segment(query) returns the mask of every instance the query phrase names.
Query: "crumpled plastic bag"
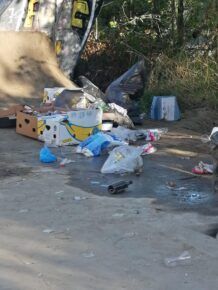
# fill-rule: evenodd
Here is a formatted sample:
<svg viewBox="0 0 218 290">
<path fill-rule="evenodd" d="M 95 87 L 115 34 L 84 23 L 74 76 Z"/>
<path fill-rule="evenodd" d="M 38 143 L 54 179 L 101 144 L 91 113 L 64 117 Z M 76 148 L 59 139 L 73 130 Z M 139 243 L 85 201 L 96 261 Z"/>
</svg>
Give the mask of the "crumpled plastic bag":
<svg viewBox="0 0 218 290">
<path fill-rule="evenodd" d="M 201 137 L 201 141 L 206 144 L 207 143 L 209 143 L 211 145 L 212 149 L 214 149 L 218 147 L 218 127 L 214 127 L 210 135 L 202 135 Z"/>
<path fill-rule="evenodd" d="M 113 149 L 110 154 L 108 158 L 104 164 L 100 172 L 104 174 L 109 173 L 114 173 L 118 174 L 127 173 L 137 173 L 142 171 L 143 167 L 143 160 L 141 156 L 142 150 L 141 148 L 137 148 L 132 146 L 124 145 L 125 146 L 120 146 Z"/>
<path fill-rule="evenodd" d="M 201 161 L 200 161 L 198 165 L 197 165 L 192 169 L 192 173 L 200 175 L 211 174 L 213 174 L 214 170 L 214 168 L 213 164 L 208 164 Z"/>
<path fill-rule="evenodd" d="M 57 158 L 56 157 L 50 150 L 47 146 L 44 146 L 40 151 L 40 161 L 43 163 L 52 163 L 57 161 Z"/>
<path fill-rule="evenodd" d="M 118 128 L 112 128 L 111 133 L 120 138 L 121 140 L 126 141 L 133 141 L 133 142 L 137 141 L 137 130 L 131 130 L 127 128 L 120 126 L 116 127 Z"/>
<path fill-rule="evenodd" d="M 106 99 L 111 103 L 115 103 L 120 106 L 124 108 L 129 110 L 130 109 L 135 105 L 135 99 L 139 93 L 143 91 L 145 86 L 145 68 L 144 61 L 139 61 L 134 65 L 125 73 L 116 80 L 110 84 L 106 91 Z M 134 102 L 133 102 L 131 98 L 134 98 Z"/>
<path fill-rule="evenodd" d="M 120 106 L 114 103 L 109 103 L 108 105 L 111 110 L 114 111 L 115 111 L 119 113 L 123 116 L 126 117 L 127 115 L 127 110 Z"/>
<path fill-rule="evenodd" d="M 218 147 L 218 131 L 217 131 L 213 133 L 210 138 L 211 142 L 215 149 L 216 148 Z"/>
<path fill-rule="evenodd" d="M 144 145 L 139 147 L 139 149 L 140 147 L 142 151 L 141 155 L 143 155 L 141 156 L 148 155 L 155 153 L 157 150 L 158 149 L 154 147 L 151 143 L 148 143 Z"/>
<path fill-rule="evenodd" d="M 101 132 L 98 133 L 93 135 L 89 137 L 84 141 L 79 144 L 77 148 L 77 153 L 81 153 L 88 157 L 95 157 L 100 155 L 102 151 L 108 147 L 115 146 L 117 146 L 125 144 L 126 143 L 122 141 L 118 138 L 112 135 L 105 134 Z"/>
</svg>

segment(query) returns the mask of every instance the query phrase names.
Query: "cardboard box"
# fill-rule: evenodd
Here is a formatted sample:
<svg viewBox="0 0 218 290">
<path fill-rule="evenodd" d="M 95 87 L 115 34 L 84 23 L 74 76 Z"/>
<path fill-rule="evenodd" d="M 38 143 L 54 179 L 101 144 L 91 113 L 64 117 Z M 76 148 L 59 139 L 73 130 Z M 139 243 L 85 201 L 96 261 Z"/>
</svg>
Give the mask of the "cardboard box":
<svg viewBox="0 0 218 290">
<path fill-rule="evenodd" d="M 24 106 L 22 105 L 14 105 L 16 106 L 12 106 L 7 109 L 1 109 L 0 112 L 0 118 L 8 117 L 16 115 L 16 114 L 24 109 Z"/>
<path fill-rule="evenodd" d="M 83 141 L 97 130 L 101 130 L 102 126 L 102 110 L 98 109 L 93 110 L 84 110 L 72 111 L 65 114 L 57 114 L 49 116 L 33 116 L 22 112 L 18 113 L 17 117 L 17 121 L 16 132 L 23 135 L 46 142 L 52 145 L 57 146 L 78 144 Z"/>
<path fill-rule="evenodd" d="M 30 137 L 31 138 L 38 139 L 38 137 L 40 133 L 41 129 L 42 131 L 44 130 L 44 126 L 43 126 L 46 121 L 46 118 L 51 117 L 49 116 L 39 117 L 29 114 L 23 112 L 19 112 L 17 113 L 17 117 L 16 132 L 19 134 Z"/>
<path fill-rule="evenodd" d="M 44 88 L 43 101 L 44 104 L 50 103 L 54 102 L 57 97 L 65 91 L 69 91 L 73 93 L 83 93 L 83 89 L 81 88 L 71 88 L 59 87 L 55 87 L 53 88 Z"/>
</svg>

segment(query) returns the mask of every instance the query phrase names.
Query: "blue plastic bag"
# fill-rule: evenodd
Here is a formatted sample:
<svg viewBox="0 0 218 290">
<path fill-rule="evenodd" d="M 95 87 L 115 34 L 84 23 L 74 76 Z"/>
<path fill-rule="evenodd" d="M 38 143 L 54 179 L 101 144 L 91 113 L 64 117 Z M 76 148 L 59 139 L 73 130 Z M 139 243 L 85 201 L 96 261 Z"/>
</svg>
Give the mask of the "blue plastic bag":
<svg viewBox="0 0 218 290">
<path fill-rule="evenodd" d="M 78 148 L 77 149 L 77 153 L 82 153 L 88 157 L 90 157 L 99 156 L 104 149 L 110 146 L 117 146 L 122 145 L 125 143 L 116 137 L 116 136 L 105 134 L 101 132 L 100 132 L 96 134 L 91 136 L 79 144 Z"/>
<path fill-rule="evenodd" d="M 108 147 L 108 146 L 110 143 L 108 136 L 102 133 L 98 133 L 96 134 L 91 136 L 81 143 L 79 146 L 83 152 L 87 156 L 99 156 L 102 150 L 103 150 Z"/>
<path fill-rule="evenodd" d="M 52 163 L 57 161 L 57 159 L 55 155 L 51 152 L 47 146 L 44 146 L 40 151 L 40 161 L 44 163 Z"/>
</svg>

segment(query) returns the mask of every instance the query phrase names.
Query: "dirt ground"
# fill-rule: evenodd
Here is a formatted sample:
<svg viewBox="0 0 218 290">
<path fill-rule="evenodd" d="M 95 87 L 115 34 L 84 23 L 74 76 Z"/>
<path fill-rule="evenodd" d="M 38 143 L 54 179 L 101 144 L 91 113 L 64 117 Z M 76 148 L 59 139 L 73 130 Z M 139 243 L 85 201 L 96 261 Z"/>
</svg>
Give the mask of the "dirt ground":
<svg viewBox="0 0 218 290">
<path fill-rule="evenodd" d="M 218 231 L 218 208 L 217 197 L 212 193 L 211 176 L 197 177 L 192 175 L 191 168 L 201 160 L 210 162 L 211 158 L 208 154 L 207 148 L 199 140 L 199 134 L 180 127 L 182 123 L 171 124 L 167 123 L 161 124 L 155 122 L 156 126 L 169 126 L 169 133 L 154 145 L 159 149 L 154 155 L 144 156 L 144 172 L 140 177 L 105 175 L 98 173 L 107 156 L 91 159 L 75 154 L 75 146 L 52 150 L 60 158 L 67 157 L 75 161 L 64 168 L 59 168 L 58 164 L 47 166 L 39 163 L 39 151 L 42 146 L 40 142 L 18 135 L 11 129 L 1 129 L 0 148 L 0 258 L 1 262 L 0 283 L 0 290 L 29 290 L 48 289 L 105 290 L 109 289 L 148 290 L 216 290 L 218 283 L 218 241 L 215 237 Z M 119 179 L 133 180 L 133 185 L 122 195 L 112 196 L 107 193 L 106 186 L 112 182 Z M 167 267 L 163 260 L 168 257 L 177 257 L 185 250 L 190 253 L 191 259 L 176 267 Z M 165 186 L 167 181 L 174 181 L 178 187 L 186 187 L 181 191 L 172 191 Z M 144 125 L 148 127 L 155 125 L 150 123 Z"/>
<path fill-rule="evenodd" d="M 34 32 L 0 32 L 0 106 L 3 106 L 11 104 L 24 103 L 33 104 L 38 102 L 42 95 L 44 87 L 62 86 L 69 87 L 73 86 L 72 82 L 67 78 L 59 68 L 52 45 L 48 38 L 45 34 Z"/>
</svg>

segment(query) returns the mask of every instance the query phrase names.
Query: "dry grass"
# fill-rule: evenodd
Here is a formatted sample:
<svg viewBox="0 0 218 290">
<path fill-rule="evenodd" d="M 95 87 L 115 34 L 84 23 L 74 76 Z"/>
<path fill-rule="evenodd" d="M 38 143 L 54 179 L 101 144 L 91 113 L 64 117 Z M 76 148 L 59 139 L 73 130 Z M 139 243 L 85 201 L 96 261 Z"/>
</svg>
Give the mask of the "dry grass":
<svg viewBox="0 0 218 290">
<path fill-rule="evenodd" d="M 190 108 L 205 107 L 218 109 L 218 82 L 217 65 L 216 61 L 208 57 L 198 57 L 192 58 L 184 56 L 185 55 L 175 58 L 170 58 L 165 55 L 160 55 L 157 59 L 154 67 L 150 76 L 149 87 L 145 95 L 145 103 L 148 102 L 149 97 L 153 95 L 173 95 L 177 96 L 181 107 L 184 109 Z"/>
</svg>

